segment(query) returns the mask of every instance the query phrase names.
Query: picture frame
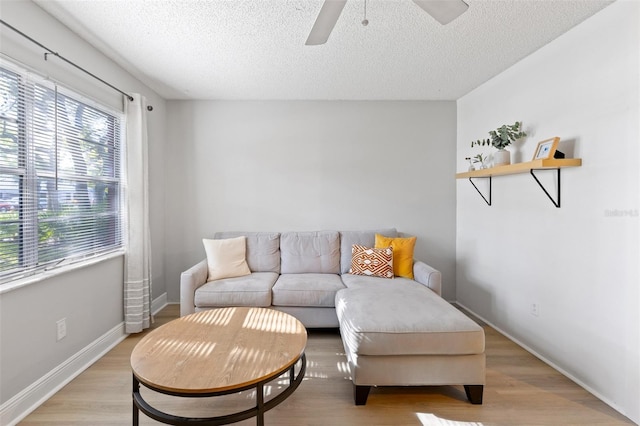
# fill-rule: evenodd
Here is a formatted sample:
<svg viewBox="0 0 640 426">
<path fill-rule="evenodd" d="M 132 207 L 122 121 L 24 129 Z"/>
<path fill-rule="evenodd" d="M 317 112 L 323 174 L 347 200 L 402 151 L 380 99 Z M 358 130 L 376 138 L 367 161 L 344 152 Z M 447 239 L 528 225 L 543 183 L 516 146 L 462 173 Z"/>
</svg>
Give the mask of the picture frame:
<svg viewBox="0 0 640 426">
<path fill-rule="evenodd" d="M 558 143 L 560 139 L 559 137 L 553 137 L 539 142 L 535 151 L 532 161 L 548 159 L 552 159 L 557 149 Z"/>
</svg>

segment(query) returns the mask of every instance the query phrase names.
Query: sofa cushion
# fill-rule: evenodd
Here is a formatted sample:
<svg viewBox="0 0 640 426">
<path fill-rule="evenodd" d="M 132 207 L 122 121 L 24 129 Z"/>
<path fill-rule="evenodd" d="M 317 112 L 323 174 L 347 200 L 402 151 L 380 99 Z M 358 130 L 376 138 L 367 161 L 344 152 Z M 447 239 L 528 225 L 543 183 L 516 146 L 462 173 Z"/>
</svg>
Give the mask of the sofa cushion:
<svg viewBox="0 0 640 426">
<path fill-rule="evenodd" d="M 383 248 L 371 248 L 355 244 L 352 247 L 352 263 L 348 273 L 356 275 L 374 276 L 389 279 L 394 277 L 393 268 L 393 251 L 391 247 Z"/>
<path fill-rule="evenodd" d="M 281 274 L 314 273 L 338 274 L 340 270 L 340 252 L 339 233 L 336 231 L 319 231 L 317 232 L 290 232 L 282 233 L 280 239 L 281 261 Z"/>
<path fill-rule="evenodd" d="M 250 274 L 251 272 L 246 261 L 246 238 L 243 236 L 235 238 L 211 240 L 203 238 L 203 242 L 207 258 L 208 272 L 208 276 L 207 281 L 209 281 L 226 278 L 238 277 Z"/>
<path fill-rule="evenodd" d="M 374 291 L 364 288 L 349 288 L 336 293 L 336 312 L 340 322 L 340 329 L 343 342 L 350 352 L 361 355 L 467 355 L 484 353 L 484 329 L 439 296 L 426 288 L 417 288 L 413 286 L 389 285 L 386 289 L 378 288 Z"/>
<path fill-rule="evenodd" d="M 235 306 L 243 306 L 266 307 L 271 306 L 271 290 L 278 277 L 278 273 L 268 272 L 254 272 L 247 276 L 217 280 L 206 283 L 195 290 L 194 303 L 197 308 L 205 308 Z"/>
<path fill-rule="evenodd" d="M 375 247 L 378 248 L 392 247 L 394 254 L 394 263 L 393 267 L 395 276 L 398 276 L 413 279 L 413 263 L 414 249 L 417 237 L 397 238 L 392 238 L 377 234 L 375 236 Z"/>
<path fill-rule="evenodd" d="M 249 267 L 252 272 L 280 272 L 280 233 L 274 232 L 219 232 L 214 235 L 214 238 L 219 239 L 231 238 L 241 236 L 246 236 L 246 260 Z"/>
<path fill-rule="evenodd" d="M 280 276 L 273 287 L 272 303 L 275 306 L 334 307 L 336 292 L 345 288 L 341 280 L 339 275 L 333 274 L 306 273 L 304 274 L 284 274 Z"/>
<path fill-rule="evenodd" d="M 340 273 L 344 274 L 348 273 L 351 266 L 351 249 L 354 244 L 369 247 L 374 247 L 375 243 L 375 235 L 376 233 L 390 237 L 396 237 L 398 234 L 396 228 L 390 228 L 386 229 L 371 230 L 357 231 L 340 231 L 340 250 L 341 254 L 340 263 Z"/>
</svg>

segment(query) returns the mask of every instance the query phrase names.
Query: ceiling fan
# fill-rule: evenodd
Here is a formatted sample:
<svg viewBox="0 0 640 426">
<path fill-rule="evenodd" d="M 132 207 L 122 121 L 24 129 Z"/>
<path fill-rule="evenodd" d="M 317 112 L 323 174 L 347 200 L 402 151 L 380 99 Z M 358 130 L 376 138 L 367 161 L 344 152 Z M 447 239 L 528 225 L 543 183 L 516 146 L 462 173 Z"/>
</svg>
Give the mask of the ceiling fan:
<svg viewBox="0 0 640 426">
<path fill-rule="evenodd" d="M 326 43 L 345 5 L 347 0 L 325 0 L 313 27 L 312 28 L 305 45 L 318 45 Z M 467 10 L 469 6 L 462 0 L 413 0 L 419 7 L 428 13 L 439 22 L 444 25 L 449 23 Z"/>
</svg>

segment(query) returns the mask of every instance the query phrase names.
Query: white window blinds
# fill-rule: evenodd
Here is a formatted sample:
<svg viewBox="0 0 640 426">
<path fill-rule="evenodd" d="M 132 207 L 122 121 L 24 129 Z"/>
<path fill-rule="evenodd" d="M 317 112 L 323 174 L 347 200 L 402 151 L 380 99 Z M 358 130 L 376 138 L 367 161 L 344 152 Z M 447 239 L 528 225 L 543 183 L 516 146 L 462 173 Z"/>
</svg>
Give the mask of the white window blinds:
<svg viewBox="0 0 640 426">
<path fill-rule="evenodd" d="M 4 61 L 0 65 L 0 282 L 34 272 L 43 268 L 122 247 L 122 209 L 121 154 L 122 114 L 108 109 Z"/>
</svg>

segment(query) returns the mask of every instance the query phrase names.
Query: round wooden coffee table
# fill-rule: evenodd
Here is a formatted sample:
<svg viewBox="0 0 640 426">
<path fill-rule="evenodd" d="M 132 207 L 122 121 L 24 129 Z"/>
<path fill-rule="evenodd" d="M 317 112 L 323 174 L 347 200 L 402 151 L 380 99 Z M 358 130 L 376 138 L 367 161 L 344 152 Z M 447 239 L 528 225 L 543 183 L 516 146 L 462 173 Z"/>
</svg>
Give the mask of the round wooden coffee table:
<svg viewBox="0 0 640 426">
<path fill-rule="evenodd" d="M 139 411 L 162 423 L 177 425 L 197 424 L 220 425 L 233 423 L 256 416 L 258 425 L 264 425 L 264 413 L 286 399 L 302 382 L 306 367 L 306 359 L 304 352 L 307 340 L 306 330 L 300 321 L 285 313 L 265 308 L 231 307 L 199 312 L 172 321 L 150 332 L 135 347 L 130 358 L 133 375 L 133 425 L 139 425 Z M 222 416 L 203 418 L 182 417 L 163 412 L 151 406 L 140 394 L 140 384 L 159 393 L 183 397 L 210 397 L 256 389 L 256 405 L 250 409 Z M 289 371 L 289 382 L 286 389 L 268 401 L 264 400 L 264 385 Z M 296 364 L 300 364 L 296 375 Z"/>
</svg>

